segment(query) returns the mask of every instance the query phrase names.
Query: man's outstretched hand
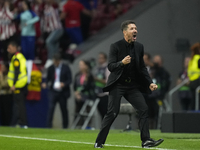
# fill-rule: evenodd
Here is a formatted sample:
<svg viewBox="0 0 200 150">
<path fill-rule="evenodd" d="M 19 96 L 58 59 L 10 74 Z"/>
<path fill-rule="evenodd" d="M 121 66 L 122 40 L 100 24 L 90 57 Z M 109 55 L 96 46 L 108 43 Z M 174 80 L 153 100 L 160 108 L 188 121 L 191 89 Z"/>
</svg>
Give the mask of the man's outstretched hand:
<svg viewBox="0 0 200 150">
<path fill-rule="evenodd" d="M 152 83 L 151 83 L 149 87 L 151 91 L 153 91 L 157 89 L 158 87 L 156 84 Z"/>
</svg>

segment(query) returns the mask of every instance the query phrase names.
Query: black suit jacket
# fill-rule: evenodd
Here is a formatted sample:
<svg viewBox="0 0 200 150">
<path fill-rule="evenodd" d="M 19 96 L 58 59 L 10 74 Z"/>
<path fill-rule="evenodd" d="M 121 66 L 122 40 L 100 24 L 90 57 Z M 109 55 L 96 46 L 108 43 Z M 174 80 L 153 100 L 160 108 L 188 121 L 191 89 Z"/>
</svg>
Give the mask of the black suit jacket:
<svg viewBox="0 0 200 150">
<path fill-rule="evenodd" d="M 71 72 L 70 67 L 69 69 L 68 65 L 62 64 L 61 68 L 60 77 L 60 82 L 63 82 L 64 84 L 64 86 L 61 91 L 66 97 L 69 97 L 70 95 L 70 85 L 72 81 Z M 46 81 L 48 86 L 49 86 L 52 91 L 53 89 L 53 87 L 55 79 L 55 66 L 53 65 L 51 65 L 48 69 L 47 77 Z"/>
<path fill-rule="evenodd" d="M 113 44 L 111 44 L 110 49 L 108 60 L 108 68 L 111 73 L 110 74 L 107 82 L 106 87 L 103 88 L 103 91 L 106 92 L 110 90 L 115 84 L 122 74 L 124 66 L 123 66 L 121 61 L 128 55 L 130 55 L 130 53 L 126 51 L 127 41 L 126 43 L 125 39 L 123 39 Z M 136 80 L 140 87 L 139 86 L 139 90 L 143 93 L 151 93 L 151 89 L 150 91 L 149 86 L 152 82 L 152 81 L 148 73 L 143 60 L 144 50 L 143 45 L 137 42 L 134 42 L 134 47 L 136 66 L 137 69 L 135 70 L 136 76 Z"/>
</svg>

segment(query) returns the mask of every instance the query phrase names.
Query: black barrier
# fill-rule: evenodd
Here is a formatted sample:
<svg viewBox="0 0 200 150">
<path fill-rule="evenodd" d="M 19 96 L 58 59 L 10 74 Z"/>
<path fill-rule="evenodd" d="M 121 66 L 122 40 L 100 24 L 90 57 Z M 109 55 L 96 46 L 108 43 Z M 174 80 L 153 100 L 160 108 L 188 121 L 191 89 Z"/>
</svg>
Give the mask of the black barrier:
<svg viewBox="0 0 200 150">
<path fill-rule="evenodd" d="M 163 113 L 162 117 L 161 126 L 161 132 L 181 133 L 200 133 L 200 112 L 175 112 L 171 113 Z"/>
</svg>

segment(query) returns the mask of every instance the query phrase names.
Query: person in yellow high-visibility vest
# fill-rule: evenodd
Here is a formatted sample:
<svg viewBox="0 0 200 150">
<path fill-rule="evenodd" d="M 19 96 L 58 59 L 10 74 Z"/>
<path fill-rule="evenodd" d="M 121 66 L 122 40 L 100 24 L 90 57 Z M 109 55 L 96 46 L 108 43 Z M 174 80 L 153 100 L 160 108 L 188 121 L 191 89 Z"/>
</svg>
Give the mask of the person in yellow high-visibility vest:
<svg viewBox="0 0 200 150">
<path fill-rule="evenodd" d="M 195 92 L 197 87 L 200 86 L 200 43 L 195 43 L 191 48 L 192 54 L 190 62 L 189 60 L 188 71 L 187 69 L 189 79 L 190 81 L 190 87 L 192 94 L 191 109 L 194 110 L 195 108 Z"/>
<path fill-rule="evenodd" d="M 12 55 L 13 55 L 10 63 L 8 75 L 8 84 L 10 87 L 13 93 L 13 98 L 14 102 L 13 107 L 13 115 L 11 123 L 11 126 L 15 126 L 18 124 L 19 124 L 21 128 L 27 128 L 27 121 L 25 103 L 25 97 L 27 90 L 27 77 L 26 60 L 22 53 L 18 52 L 18 44 L 15 42 L 10 42 L 8 46 L 7 51 Z"/>
</svg>

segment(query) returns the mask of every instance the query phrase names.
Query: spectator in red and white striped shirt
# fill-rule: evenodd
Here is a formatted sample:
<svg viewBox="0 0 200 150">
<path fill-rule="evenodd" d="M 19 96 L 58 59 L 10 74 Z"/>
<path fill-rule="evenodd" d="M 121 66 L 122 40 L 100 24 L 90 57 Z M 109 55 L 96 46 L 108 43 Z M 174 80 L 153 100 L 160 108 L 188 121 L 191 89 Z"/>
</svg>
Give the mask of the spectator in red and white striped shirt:
<svg viewBox="0 0 200 150">
<path fill-rule="evenodd" d="M 15 25 L 12 21 L 14 17 L 13 11 L 12 13 L 10 10 L 10 3 L 7 1 L 0 0 L 0 50 L 2 54 L 1 58 L 2 57 L 4 61 L 8 61 L 7 44 L 8 46 L 9 41 L 13 40 L 12 41 L 17 39 L 15 33 L 16 33 L 16 29 Z"/>
<path fill-rule="evenodd" d="M 59 40 L 63 34 L 64 32 L 64 30 L 63 30 L 59 15 L 59 8 L 57 3 L 52 0 L 46 0 L 44 5 L 43 14 L 41 18 L 42 18 L 41 23 L 42 27 L 42 31 L 43 31 L 46 38 L 46 41 L 45 41 L 48 52 L 48 59 L 45 65 L 45 68 L 47 68 L 53 63 L 52 60 L 52 59 L 54 55 L 59 49 Z"/>
</svg>

